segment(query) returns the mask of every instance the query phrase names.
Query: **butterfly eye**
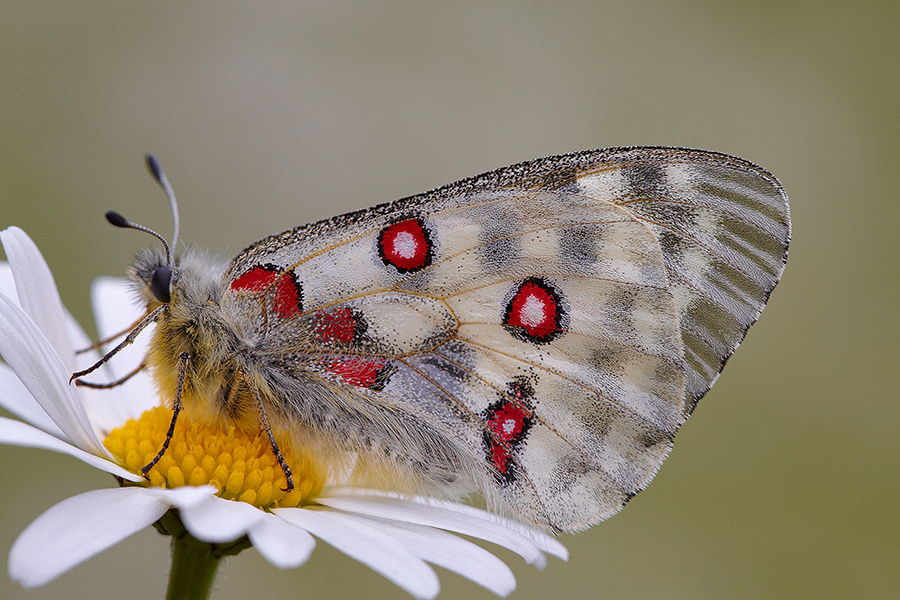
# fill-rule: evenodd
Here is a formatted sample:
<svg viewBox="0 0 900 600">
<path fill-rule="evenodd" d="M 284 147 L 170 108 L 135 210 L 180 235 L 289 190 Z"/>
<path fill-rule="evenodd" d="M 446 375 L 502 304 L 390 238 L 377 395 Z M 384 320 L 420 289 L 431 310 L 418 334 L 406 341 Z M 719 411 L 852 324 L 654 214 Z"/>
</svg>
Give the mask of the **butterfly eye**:
<svg viewBox="0 0 900 600">
<path fill-rule="evenodd" d="M 163 303 L 169 304 L 170 300 L 170 285 L 172 277 L 172 270 L 166 266 L 160 266 L 153 274 L 151 278 L 150 287 L 152 293 L 156 299 Z"/>
</svg>

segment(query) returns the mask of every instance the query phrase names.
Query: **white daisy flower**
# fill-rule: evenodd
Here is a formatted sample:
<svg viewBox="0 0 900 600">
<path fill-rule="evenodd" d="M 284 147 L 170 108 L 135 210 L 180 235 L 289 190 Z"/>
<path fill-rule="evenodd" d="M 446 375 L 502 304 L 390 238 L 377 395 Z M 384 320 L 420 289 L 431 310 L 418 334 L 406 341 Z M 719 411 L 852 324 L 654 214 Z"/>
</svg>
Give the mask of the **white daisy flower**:
<svg viewBox="0 0 900 600">
<path fill-rule="evenodd" d="M 314 459 L 296 451 L 289 458 L 297 484 L 292 493 L 283 493 L 284 479 L 265 439 L 234 430 L 216 431 L 193 424 L 176 432 L 168 451 L 145 479 L 138 473 L 159 448 L 172 413 L 161 405 L 149 379 L 142 371 L 114 389 L 98 390 L 69 384 L 70 374 L 94 363 L 100 355 L 93 351 L 75 355 L 75 349 L 91 346 L 87 336 L 63 307 L 51 273 L 36 246 L 22 230 L 13 227 L 0 232 L 8 263 L 0 263 L 0 352 L 6 364 L 0 363 L 0 405 L 23 420 L 0 418 L 0 443 L 42 448 L 68 454 L 117 477 L 122 487 L 95 490 L 66 499 L 40 516 L 15 541 L 9 555 L 9 575 L 26 588 L 41 586 L 150 524 L 173 535 L 182 527 L 194 538 L 209 545 L 218 556 L 234 553 L 252 544 L 265 559 L 280 569 L 305 564 L 315 545 L 313 535 L 378 572 L 417 598 L 433 598 L 439 593 L 439 582 L 428 562 L 452 570 L 503 597 L 516 588 L 512 572 L 499 558 L 451 532 L 489 541 L 519 553 L 527 562 L 543 567 L 546 552 L 565 560 L 568 551 L 551 537 L 470 506 L 422 498 L 409 498 L 344 487 L 316 472 Z M 100 279 L 92 290 L 100 337 L 128 328 L 138 316 L 124 280 Z M 97 373 L 98 380 L 114 381 L 125 375 L 118 365 L 139 365 L 145 353 L 147 332 Z"/>
</svg>

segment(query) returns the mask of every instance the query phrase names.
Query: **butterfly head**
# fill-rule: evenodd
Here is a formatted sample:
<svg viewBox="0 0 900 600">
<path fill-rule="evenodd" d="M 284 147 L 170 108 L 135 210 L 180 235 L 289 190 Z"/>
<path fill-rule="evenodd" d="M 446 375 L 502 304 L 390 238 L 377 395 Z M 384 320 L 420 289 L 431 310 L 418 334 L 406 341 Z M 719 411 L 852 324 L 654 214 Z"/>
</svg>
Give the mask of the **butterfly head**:
<svg viewBox="0 0 900 600">
<path fill-rule="evenodd" d="M 137 285 L 142 299 L 151 308 L 163 304 L 169 304 L 172 300 L 174 285 L 179 278 L 180 270 L 176 262 L 169 262 L 166 251 L 162 248 L 147 248 L 137 254 L 129 270 L 129 278 Z"/>
<path fill-rule="evenodd" d="M 204 253 L 189 248 L 181 256 L 169 258 L 167 247 L 147 247 L 137 254 L 128 270 L 128 276 L 137 292 L 142 303 L 151 311 L 162 305 L 169 305 L 171 310 L 178 310 L 180 305 L 188 304 L 199 307 L 218 300 L 220 293 L 221 275 L 225 267 L 216 259 Z"/>
</svg>

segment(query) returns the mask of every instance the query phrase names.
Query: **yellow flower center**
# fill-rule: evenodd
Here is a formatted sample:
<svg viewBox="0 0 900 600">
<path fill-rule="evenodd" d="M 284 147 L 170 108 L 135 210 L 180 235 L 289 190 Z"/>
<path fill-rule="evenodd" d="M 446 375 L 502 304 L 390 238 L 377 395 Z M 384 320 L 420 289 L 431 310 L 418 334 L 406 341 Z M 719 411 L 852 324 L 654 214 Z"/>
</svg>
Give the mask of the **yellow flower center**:
<svg viewBox="0 0 900 600">
<path fill-rule="evenodd" d="M 225 429 L 188 422 L 182 415 L 178 421 L 169 447 L 157 464 L 147 474 L 147 481 L 128 484 L 174 488 L 186 485 L 196 486 L 210 484 L 218 488 L 220 497 L 249 503 L 260 508 L 295 507 L 302 505 L 321 491 L 325 477 L 315 460 L 307 454 L 282 446 L 282 453 L 293 474 L 294 488 L 289 494 L 283 491 L 288 483 L 275 457 L 265 432 L 250 434 L 232 426 Z M 127 469 L 136 473 L 152 461 L 163 445 L 172 416 L 171 408 L 157 407 L 144 412 L 138 420 L 133 419 L 111 432 L 104 442 L 105 447 Z"/>
</svg>

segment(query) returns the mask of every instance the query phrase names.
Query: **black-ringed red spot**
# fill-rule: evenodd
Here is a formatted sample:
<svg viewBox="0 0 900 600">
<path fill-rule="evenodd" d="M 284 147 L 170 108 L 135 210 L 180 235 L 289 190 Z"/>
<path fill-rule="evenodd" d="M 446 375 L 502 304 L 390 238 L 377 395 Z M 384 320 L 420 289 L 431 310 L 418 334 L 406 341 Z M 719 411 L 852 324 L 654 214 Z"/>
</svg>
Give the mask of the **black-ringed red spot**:
<svg viewBox="0 0 900 600">
<path fill-rule="evenodd" d="M 532 277 L 522 281 L 514 288 L 512 296 L 506 306 L 502 323 L 513 336 L 519 339 L 539 344 L 550 342 L 562 333 L 562 325 L 565 315 L 561 300 L 561 295 L 556 288 L 540 277 Z"/>
<path fill-rule="evenodd" d="M 534 390 L 527 381 L 517 380 L 509 383 L 508 390 L 505 394 L 501 394 L 499 400 L 488 407 L 481 415 L 483 421 L 487 429 L 483 435 L 486 458 L 490 464 L 497 480 L 502 486 L 511 483 L 517 478 L 517 469 L 511 459 L 519 447 L 523 445 L 534 422 L 533 407 Z"/>
<path fill-rule="evenodd" d="M 419 270 L 430 265 L 432 261 L 433 249 L 431 237 L 421 218 L 411 218 L 391 224 L 383 229 L 378 236 L 378 249 L 379 255 L 385 264 L 395 267 L 399 272 L 404 273 Z"/>
<path fill-rule="evenodd" d="M 294 271 L 286 271 L 274 265 L 266 264 L 254 267 L 241 275 L 231 283 L 230 288 L 235 291 L 243 291 L 253 293 L 263 293 L 270 289 L 273 297 L 273 310 L 278 317 L 285 319 L 300 313 L 302 309 L 302 287 Z"/>
</svg>

